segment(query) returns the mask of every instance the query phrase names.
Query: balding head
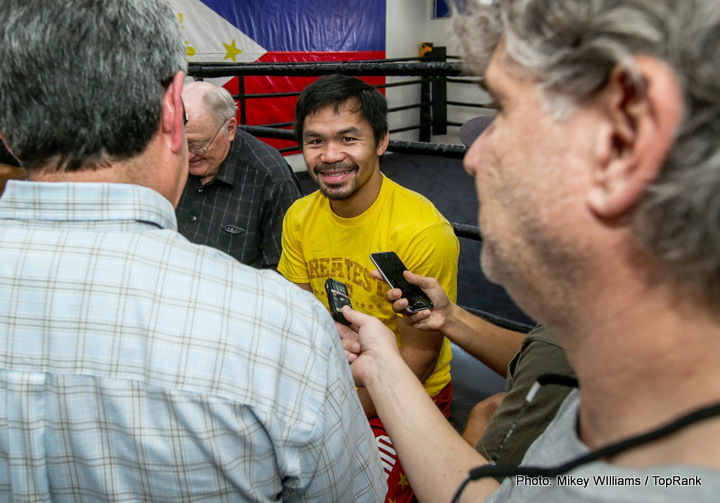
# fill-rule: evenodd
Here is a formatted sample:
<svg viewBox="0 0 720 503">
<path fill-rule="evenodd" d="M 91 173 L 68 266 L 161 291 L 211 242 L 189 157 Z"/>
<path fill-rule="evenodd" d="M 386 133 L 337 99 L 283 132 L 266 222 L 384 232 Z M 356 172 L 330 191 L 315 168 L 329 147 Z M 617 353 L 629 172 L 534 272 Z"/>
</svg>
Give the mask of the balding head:
<svg viewBox="0 0 720 503">
<path fill-rule="evenodd" d="M 236 118 L 236 105 L 231 95 L 226 89 L 204 82 L 190 82 L 184 86 L 182 96 L 189 119 L 186 129 L 189 151 L 189 174 L 200 177 L 203 184 L 207 183 L 213 179 L 229 152 L 231 144 L 235 136 L 237 125 Z"/>
<path fill-rule="evenodd" d="M 194 119 L 192 111 L 201 116 L 207 114 L 214 120 L 218 127 L 225 122 L 236 116 L 236 105 L 230 93 L 224 88 L 200 81 L 197 81 L 185 84 L 182 95 L 191 122 Z"/>
</svg>

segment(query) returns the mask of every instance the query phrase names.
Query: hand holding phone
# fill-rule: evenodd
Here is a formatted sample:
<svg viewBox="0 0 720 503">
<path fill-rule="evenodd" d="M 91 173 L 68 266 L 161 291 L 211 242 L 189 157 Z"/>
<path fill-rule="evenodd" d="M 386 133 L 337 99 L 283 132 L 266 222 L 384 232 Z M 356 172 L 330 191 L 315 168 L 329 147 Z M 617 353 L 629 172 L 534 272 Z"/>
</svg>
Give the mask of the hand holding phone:
<svg viewBox="0 0 720 503">
<path fill-rule="evenodd" d="M 338 322 L 349 326 L 350 324 L 344 317 L 342 313 L 342 307 L 345 305 L 352 307 L 347 288 L 343 283 L 332 278 L 328 278 L 325 283 L 325 287 L 328 297 L 328 303 L 333 319 Z"/>
<path fill-rule="evenodd" d="M 397 288 L 402 290 L 402 296 L 409 301 L 406 311 L 410 313 L 416 313 L 428 309 L 433 309 L 433 304 L 427 295 L 423 292 L 421 288 L 408 282 L 403 276 L 403 272 L 407 269 L 395 252 L 381 252 L 373 253 L 369 256 L 387 283 L 393 288 Z"/>
</svg>

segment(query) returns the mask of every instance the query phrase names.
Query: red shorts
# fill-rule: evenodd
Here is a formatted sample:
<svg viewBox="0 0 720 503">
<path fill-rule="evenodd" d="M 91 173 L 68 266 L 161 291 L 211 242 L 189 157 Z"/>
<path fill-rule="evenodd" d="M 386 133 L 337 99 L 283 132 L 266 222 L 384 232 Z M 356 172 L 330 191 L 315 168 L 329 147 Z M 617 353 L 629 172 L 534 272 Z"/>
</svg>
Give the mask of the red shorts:
<svg viewBox="0 0 720 503">
<path fill-rule="evenodd" d="M 382 423 L 378 417 L 373 417 L 369 421 L 372 430 L 379 450 L 381 460 L 388 484 L 388 491 L 385 498 L 385 503 L 410 503 L 414 495 L 413 491 L 408 482 L 391 441 Z M 446 386 L 432 399 L 446 418 L 450 416 L 450 406 L 452 398 L 452 381 Z"/>
</svg>

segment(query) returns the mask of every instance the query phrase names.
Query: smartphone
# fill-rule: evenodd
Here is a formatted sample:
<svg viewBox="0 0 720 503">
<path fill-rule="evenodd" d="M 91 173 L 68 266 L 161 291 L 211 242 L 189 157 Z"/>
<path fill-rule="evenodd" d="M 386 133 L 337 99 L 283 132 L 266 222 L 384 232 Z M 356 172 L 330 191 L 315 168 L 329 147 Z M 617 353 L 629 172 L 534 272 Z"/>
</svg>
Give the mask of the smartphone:
<svg viewBox="0 0 720 503">
<path fill-rule="evenodd" d="M 434 307 L 431 301 L 421 288 L 416 285 L 411 284 L 403 277 L 403 271 L 407 269 L 395 252 L 383 252 L 373 253 L 369 256 L 387 283 L 393 288 L 398 288 L 402 290 L 403 298 L 407 299 L 409 303 L 406 309 L 409 313 L 416 313 Z"/>
<path fill-rule="evenodd" d="M 345 305 L 352 307 L 347 288 L 345 284 L 332 278 L 328 278 L 325 283 L 325 287 L 328 297 L 328 302 L 331 314 L 334 320 L 346 325 L 351 325 L 344 317 L 342 313 L 342 307 Z"/>
</svg>

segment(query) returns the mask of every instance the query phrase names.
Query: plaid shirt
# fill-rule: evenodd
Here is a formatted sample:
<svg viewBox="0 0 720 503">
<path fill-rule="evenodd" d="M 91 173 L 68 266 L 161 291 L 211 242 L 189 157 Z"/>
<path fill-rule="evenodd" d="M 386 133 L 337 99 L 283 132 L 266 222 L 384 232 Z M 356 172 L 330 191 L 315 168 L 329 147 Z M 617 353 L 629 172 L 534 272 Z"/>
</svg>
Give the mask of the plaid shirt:
<svg viewBox="0 0 720 503">
<path fill-rule="evenodd" d="M 356 395 L 349 369 L 331 318 L 319 302 L 272 271 L 256 271 L 211 248 L 191 244 L 175 231 L 175 217 L 170 203 L 154 191 L 140 186 L 115 184 L 10 182 L 0 202 L 0 411 L 0 500 L 27 501 L 381 501 L 386 485 L 374 441 Z"/>
<path fill-rule="evenodd" d="M 179 231 L 192 242 L 211 246 L 227 253 L 243 263 L 259 268 L 276 268 L 281 254 L 282 223 L 285 212 L 301 194 L 299 183 L 292 170 L 278 151 L 248 133 L 238 129 L 227 156 L 220 166 L 214 179 L 203 187 L 198 176 L 190 176 L 176 211 Z"/>
</svg>

